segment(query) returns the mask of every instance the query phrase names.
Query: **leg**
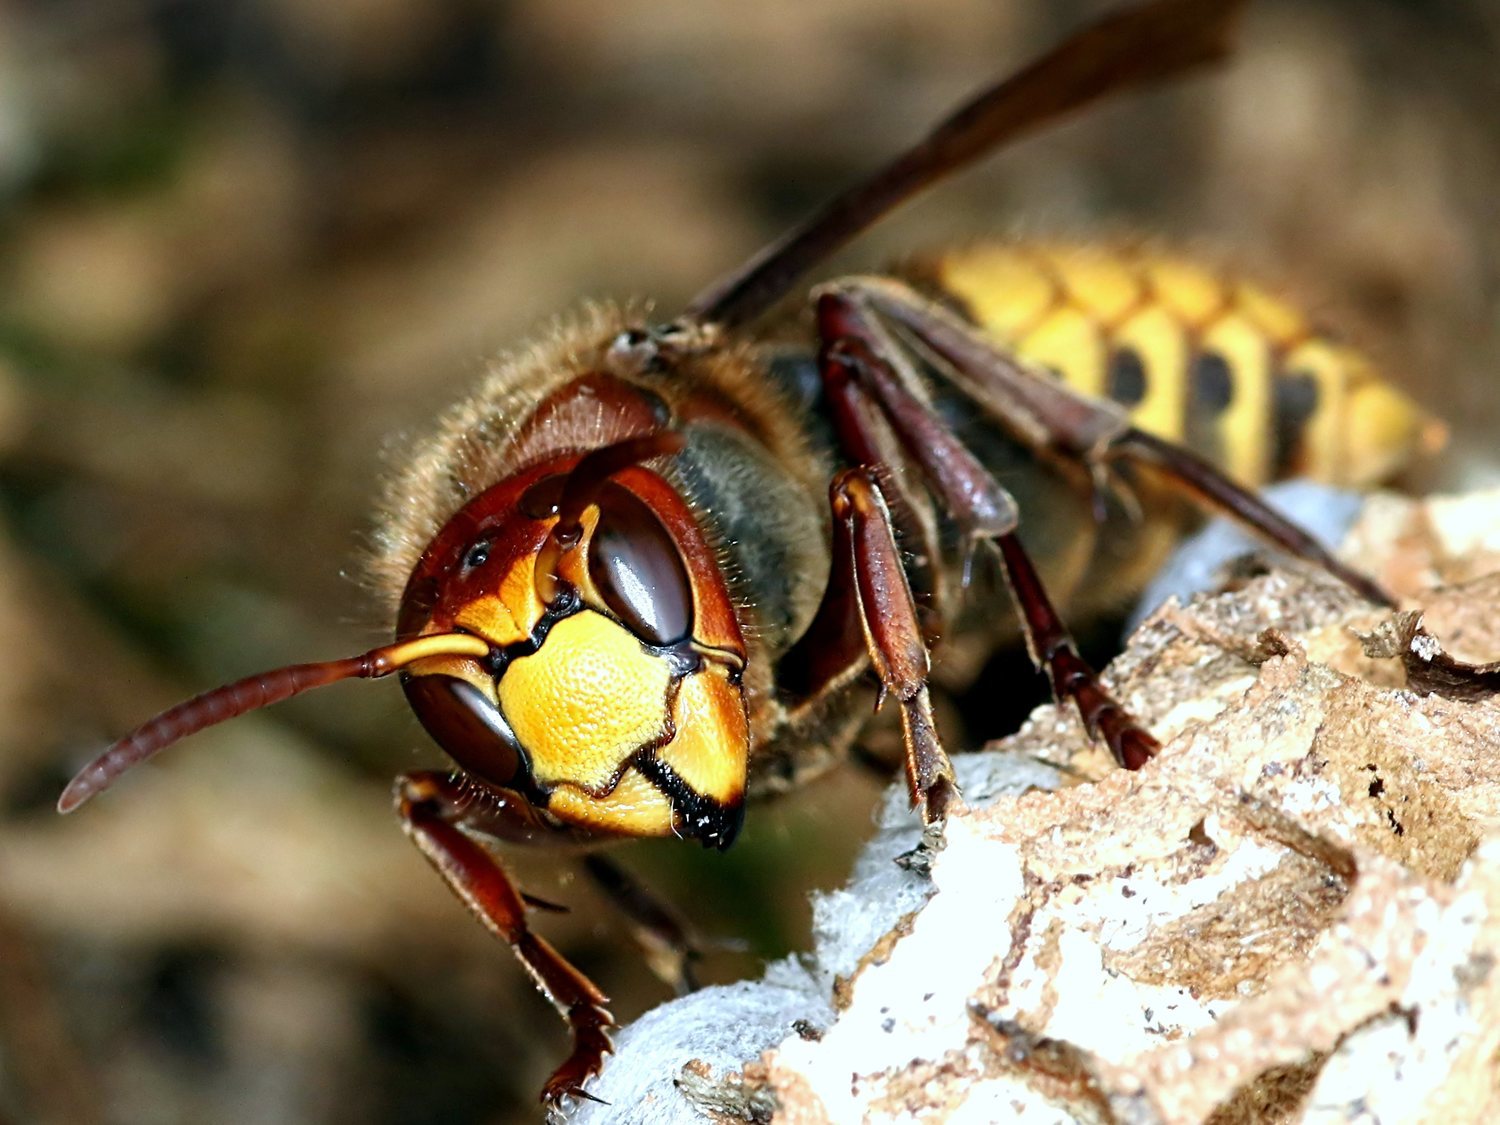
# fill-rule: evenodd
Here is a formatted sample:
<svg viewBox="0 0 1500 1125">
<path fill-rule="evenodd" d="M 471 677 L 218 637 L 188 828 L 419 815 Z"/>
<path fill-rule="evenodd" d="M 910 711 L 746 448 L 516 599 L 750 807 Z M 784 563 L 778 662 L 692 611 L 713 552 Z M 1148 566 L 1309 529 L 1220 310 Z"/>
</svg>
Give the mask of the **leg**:
<svg viewBox="0 0 1500 1125">
<path fill-rule="evenodd" d="M 825 340 L 823 368 L 840 427 L 871 416 L 869 405 L 878 405 L 882 419 L 921 468 L 931 488 L 958 521 L 972 545 L 987 541 L 996 544 L 1009 586 L 1020 609 L 1028 648 L 1036 665 L 1047 672 L 1057 700 L 1073 700 L 1091 736 L 1102 738 L 1119 764 L 1137 770 L 1156 753 L 1159 744 L 1104 690 L 1092 668 L 1083 660 L 1014 532 L 1018 522 L 1014 504 L 999 484 L 908 385 L 912 378 L 884 359 L 894 347 L 878 328 L 837 297 L 826 295 L 819 301 L 819 324 Z"/>
<path fill-rule="evenodd" d="M 1130 426 L 1104 453 L 1106 460 L 1125 459 L 1153 467 L 1201 503 L 1231 517 L 1293 555 L 1318 565 L 1374 604 L 1395 608 L 1395 599 L 1372 580 L 1342 563 L 1306 532 L 1263 502 L 1258 496 L 1236 485 L 1211 464 L 1191 451 Z"/>
<path fill-rule="evenodd" d="M 941 819 L 958 795 L 950 762 L 937 736 L 928 688 L 929 655 L 891 527 L 890 516 L 870 468 L 864 467 L 838 473 L 829 491 L 835 521 L 847 534 L 836 537 L 836 545 L 844 545 L 846 558 L 834 558 L 834 568 L 851 567 L 857 609 L 870 659 L 880 681 L 880 701 L 893 694 L 901 705 L 908 785 L 914 804 L 921 806 L 925 824 Z"/>
<path fill-rule="evenodd" d="M 1128 770 L 1138 770 L 1157 753 L 1160 744 L 1100 685 L 1096 673 L 1080 655 L 1071 636 L 1054 609 L 1028 555 L 1014 534 L 1005 534 L 997 542 L 1009 586 L 1023 613 L 1028 648 L 1035 664 L 1047 671 L 1055 698 L 1073 700 L 1091 737 L 1102 738 L 1118 763 Z"/>
<path fill-rule="evenodd" d="M 637 940 L 646 952 L 647 960 L 658 976 L 674 987 L 678 995 L 686 995 L 700 987 L 693 968 L 703 955 L 703 948 L 687 923 L 672 906 L 656 895 L 627 871 L 602 854 L 595 853 L 584 856 L 583 867 L 588 876 L 630 923 Z"/>
<path fill-rule="evenodd" d="M 405 831 L 468 909 L 494 935 L 508 944 L 568 1025 L 573 1035 L 573 1051 L 546 1083 L 541 1098 L 552 1104 L 569 1095 L 588 1097 L 581 1084 L 601 1070 L 605 1055 L 613 1049 L 607 1031 L 614 1023 L 605 1006 L 608 997 L 526 925 L 526 902 L 493 855 L 464 830 L 465 825 L 486 831 L 486 819 L 504 819 L 506 807 L 476 804 L 472 791 L 443 773 L 425 771 L 401 776 L 395 786 L 395 804 Z M 495 835 L 506 835 L 503 822 Z"/>
<path fill-rule="evenodd" d="M 826 291 L 823 299 L 833 301 L 863 333 L 879 331 L 877 317 L 887 318 L 917 339 L 943 365 L 946 378 L 1037 454 L 1082 467 L 1098 485 L 1107 483 L 1110 461 L 1129 460 L 1154 470 L 1199 501 L 1229 515 L 1276 546 L 1325 570 L 1377 605 L 1394 605 L 1394 600 L 1373 581 L 1339 561 L 1312 538 L 1194 453 L 1135 429 L 1120 406 L 1078 394 L 1060 382 L 1043 378 L 995 348 L 957 316 L 890 279 L 852 279 Z"/>
</svg>

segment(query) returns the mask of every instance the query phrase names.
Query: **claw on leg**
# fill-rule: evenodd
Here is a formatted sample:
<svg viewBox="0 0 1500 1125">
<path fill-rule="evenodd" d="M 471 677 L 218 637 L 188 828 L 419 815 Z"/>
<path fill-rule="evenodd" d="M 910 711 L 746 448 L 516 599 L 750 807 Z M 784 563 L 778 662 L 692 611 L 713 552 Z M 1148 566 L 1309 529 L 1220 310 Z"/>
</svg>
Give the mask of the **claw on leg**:
<svg viewBox="0 0 1500 1125">
<path fill-rule="evenodd" d="M 396 783 L 394 798 L 397 813 L 408 836 L 476 919 L 497 938 L 507 943 L 567 1024 L 574 1042 L 569 1056 L 545 1083 L 541 1100 L 553 1105 L 566 1096 L 586 1096 L 582 1084 L 601 1071 L 606 1056 L 613 1050 L 608 1031 L 614 1024 L 604 993 L 526 924 L 527 902 L 493 854 L 466 831 L 464 826 L 504 836 L 506 806 L 473 802 L 473 794 L 448 776 L 430 771 L 403 775 Z"/>
</svg>

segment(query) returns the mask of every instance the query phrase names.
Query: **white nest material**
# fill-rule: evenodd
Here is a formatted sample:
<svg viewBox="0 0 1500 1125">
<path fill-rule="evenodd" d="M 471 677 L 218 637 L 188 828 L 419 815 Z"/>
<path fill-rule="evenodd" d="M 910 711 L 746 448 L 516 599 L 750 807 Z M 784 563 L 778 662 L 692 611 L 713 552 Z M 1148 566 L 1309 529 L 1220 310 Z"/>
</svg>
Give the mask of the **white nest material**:
<svg viewBox="0 0 1500 1125">
<path fill-rule="evenodd" d="M 950 818 L 928 865 L 892 862 L 918 844 L 919 831 L 897 796 L 849 886 L 817 902 L 815 951 L 800 962 L 774 965 L 763 982 L 709 990 L 660 1008 L 621 1035 L 620 1051 L 592 1091 L 612 1104 L 575 1106 L 574 1121 L 983 1122 L 1452 1122 L 1500 1120 L 1500 704 L 1480 691 L 1465 699 L 1409 691 L 1402 661 L 1367 656 L 1360 641 L 1390 616 L 1307 572 L 1277 572 L 1230 593 L 1156 611 L 1108 673 L 1117 693 L 1164 740 L 1162 755 L 1137 774 L 1114 769 L 1068 711 L 1042 707 L 1019 734 L 960 762 L 968 808 Z M 1500 493 L 1421 503 L 1383 498 L 1369 505 L 1345 550 L 1426 615 L 1426 626 L 1456 657 L 1500 658 Z"/>
</svg>

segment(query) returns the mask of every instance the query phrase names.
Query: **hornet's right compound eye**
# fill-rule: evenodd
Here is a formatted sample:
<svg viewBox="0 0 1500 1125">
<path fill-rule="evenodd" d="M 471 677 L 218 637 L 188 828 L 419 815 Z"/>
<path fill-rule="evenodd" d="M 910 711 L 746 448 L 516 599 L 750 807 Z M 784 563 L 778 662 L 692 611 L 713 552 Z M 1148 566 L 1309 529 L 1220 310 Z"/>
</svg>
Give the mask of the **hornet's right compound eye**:
<svg viewBox="0 0 1500 1125">
<path fill-rule="evenodd" d="M 610 485 L 602 489 L 598 499 L 599 519 L 589 545 L 589 575 L 608 609 L 639 638 L 652 645 L 667 646 L 687 639 L 693 625 L 693 598 L 690 578 L 680 551 L 664 525 L 647 504 L 622 487 Z"/>
</svg>

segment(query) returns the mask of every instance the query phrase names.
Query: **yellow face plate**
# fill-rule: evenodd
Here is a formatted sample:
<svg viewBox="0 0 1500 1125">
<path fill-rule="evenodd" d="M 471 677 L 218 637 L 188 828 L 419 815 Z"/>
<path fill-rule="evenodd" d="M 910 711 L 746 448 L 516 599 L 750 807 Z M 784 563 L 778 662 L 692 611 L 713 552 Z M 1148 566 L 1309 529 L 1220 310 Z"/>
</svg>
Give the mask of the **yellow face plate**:
<svg viewBox="0 0 1500 1125">
<path fill-rule="evenodd" d="M 667 659 L 649 654 L 632 634 L 604 615 L 585 609 L 553 625 L 537 653 L 514 660 L 498 683 L 498 699 L 503 713 L 531 760 L 533 777 L 543 787 L 567 783 L 601 796 L 609 792 L 629 758 L 641 747 L 661 738 L 666 726 L 670 666 Z"/>
</svg>

